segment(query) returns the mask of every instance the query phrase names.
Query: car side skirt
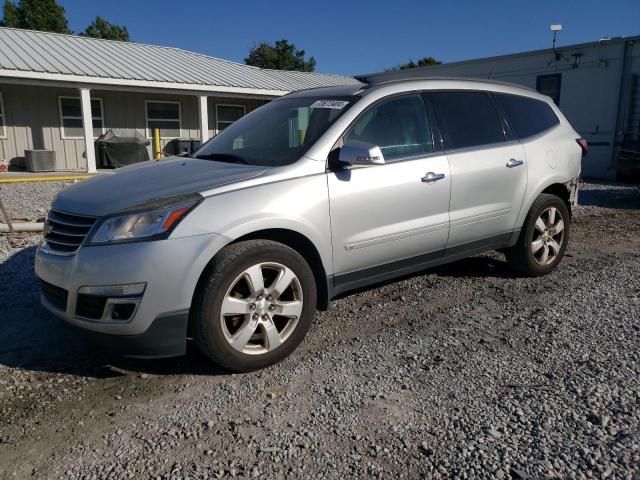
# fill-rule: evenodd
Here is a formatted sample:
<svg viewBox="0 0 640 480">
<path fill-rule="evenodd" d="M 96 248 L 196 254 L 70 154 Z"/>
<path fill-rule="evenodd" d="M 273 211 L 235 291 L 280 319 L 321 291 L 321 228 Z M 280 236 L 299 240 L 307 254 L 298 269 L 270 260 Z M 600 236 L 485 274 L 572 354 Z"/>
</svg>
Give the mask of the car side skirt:
<svg viewBox="0 0 640 480">
<path fill-rule="evenodd" d="M 405 259 L 352 272 L 332 276 L 327 280 L 330 287 L 330 298 L 351 290 L 368 286 L 437 266 L 496 249 L 507 248 L 516 244 L 521 229 L 517 229 L 513 231 L 465 244 L 436 251 Z"/>
</svg>

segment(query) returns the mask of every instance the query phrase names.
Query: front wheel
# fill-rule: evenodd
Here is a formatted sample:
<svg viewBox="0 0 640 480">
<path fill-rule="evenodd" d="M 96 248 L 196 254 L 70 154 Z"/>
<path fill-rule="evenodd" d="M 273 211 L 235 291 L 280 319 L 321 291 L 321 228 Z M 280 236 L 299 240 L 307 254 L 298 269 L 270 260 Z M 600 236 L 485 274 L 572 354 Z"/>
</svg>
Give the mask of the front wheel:
<svg viewBox="0 0 640 480">
<path fill-rule="evenodd" d="M 233 371 L 244 372 L 266 367 L 281 360 L 290 354 L 304 338 L 313 319 L 316 303 L 316 287 L 313 274 L 307 263 L 295 250 L 276 242 L 265 240 L 253 240 L 230 245 L 221 251 L 212 262 L 194 300 L 193 324 L 195 342 L 204 353 L 221 366 Z"/>
<path fill-rule="evenodd" d="M 516 245 L 506 250 L 505 252 L 508 263 L 515 269 L 527 275 L 538 276 L 550 273 L 557 267 L 564 255 L 568 243 L 570 231 L 570 218 L 569 211 L 564 201 L 555 195 L 547 194 L 541 194 L 533 204 L 528 214 Z"/>
</svg>

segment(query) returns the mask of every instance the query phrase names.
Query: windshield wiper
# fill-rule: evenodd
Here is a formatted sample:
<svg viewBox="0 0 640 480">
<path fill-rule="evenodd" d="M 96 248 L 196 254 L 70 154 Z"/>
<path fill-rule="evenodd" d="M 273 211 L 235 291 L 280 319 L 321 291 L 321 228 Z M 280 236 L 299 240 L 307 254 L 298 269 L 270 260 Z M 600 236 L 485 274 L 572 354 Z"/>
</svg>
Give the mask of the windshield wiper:
<svg viewBox="0 0 640 480">
<path fill-rule="evenodd" d="M 200 154 L 195 156 L 194 158 L 201 159 L 218 161 L 223 162 L 230 163 L 249 164 L 246 160 L 241 157 L 234 155 L 230 154 L 214 153 L 207 154 Z"/>
</svg>

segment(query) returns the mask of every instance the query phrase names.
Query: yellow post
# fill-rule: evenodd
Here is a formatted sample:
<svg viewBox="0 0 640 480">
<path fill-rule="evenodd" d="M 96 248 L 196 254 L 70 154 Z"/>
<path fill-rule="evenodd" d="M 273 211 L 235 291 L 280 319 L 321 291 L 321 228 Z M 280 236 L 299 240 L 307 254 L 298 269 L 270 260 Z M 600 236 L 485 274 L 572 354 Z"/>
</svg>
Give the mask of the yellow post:
<svg viewBox="0 0 640 480">
<path fill-rule="evenodd" d="M 160 134 L 159 128 L 155 128 L 153 132 L 153 136 L 154 156 L 155 160 L 160 160 L 161 158 Z"/>
</svg>

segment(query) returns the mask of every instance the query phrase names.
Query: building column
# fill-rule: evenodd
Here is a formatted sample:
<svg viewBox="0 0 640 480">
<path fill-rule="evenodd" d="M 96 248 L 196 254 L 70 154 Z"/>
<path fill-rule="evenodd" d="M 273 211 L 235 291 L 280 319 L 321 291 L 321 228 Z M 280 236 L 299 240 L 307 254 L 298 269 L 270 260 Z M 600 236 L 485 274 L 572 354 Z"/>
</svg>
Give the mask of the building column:
<svg viewBox="0 0 640 480">
<path fill-rule="evenodd" d="M 90 174 L 96 172 L 96 163 L 93 130 L 93 118 L 91 105 L 90 92 L 90 88 L 80 88 L 81 108 L 85 147 L 85 153 L 87 164 L 87 170 Z"/>
<path fill-rule="evenodd" d="M 204 143 L 209 139 L 208 112 L 208 96 L 204 95 L 198 96 L 199 102 L 199 126 L 200 130 L 201 142 Z"/>
</svg>

